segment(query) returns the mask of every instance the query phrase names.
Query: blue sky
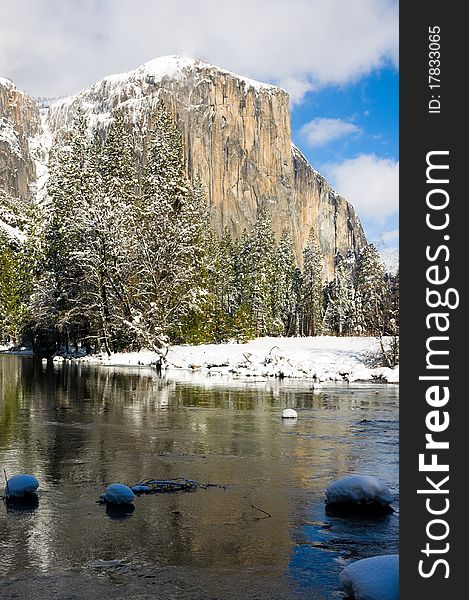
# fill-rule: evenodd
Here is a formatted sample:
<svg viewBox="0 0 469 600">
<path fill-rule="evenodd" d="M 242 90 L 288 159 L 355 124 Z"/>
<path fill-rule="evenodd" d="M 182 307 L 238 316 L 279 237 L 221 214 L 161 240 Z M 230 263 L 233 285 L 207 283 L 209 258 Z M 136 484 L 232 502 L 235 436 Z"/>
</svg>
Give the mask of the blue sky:
<svg viewBox="0 0 469 600">
<path fill-rule="evenodd" d="M 292 110 L 292 125 L 294 141 L 298 145 L 305 142 L 298 130 L 306 123 L 318 117 L 341 119 L 357 126 L 362 130 L 362 134 L 346 136 L 323 146 L 318 146 L 310 156 L 317 164 L 337 161 L 363 152 L 374 153 L 385 158 L 398 158 L 398 127 L 399 123 L 398 104 L 398 71 L 392 67 L 387 67 L 375 71 L 356 82 L 339 87 L 332 86 L 313 92 L 307 93 L 302 104 Z"/>
<path fill-rule="evenodd" d="M 357 80 L 346 85 L 326 87 L 306 93 L 301 103 L 294 105 L 292 109 L 292 139 L 316 169 L 326 176 L 333 186 L 356 206 L 369 238 L 381 248 L 394 247 L 398 242 L 398 218 L 396 193 L 399 145 L 399 105 L 398 101 L 399 75 L 396 67 L 388 65 L 373 71 Z M 393 197 L 383 196 L 381 208 L 378 199 L 373 203 L 359 197 L 361 188 L 351 180 L 349 168 L 341 178 L 341 168 L 344 163 L 350 167 L 354 164 L 368 170 L 371 179 L 375 172 L 396 182 L 390 187 Z M 366 194 L 366 189 L 361 191 Z"/>
<path fill-rule="evenodd" d="M 18 2 L 0 0 L 0 74 L 10 78 L 22 89 L 33 95 L 50 97 L 72 94 L 110 74 L 132 70 L 157 56 L 177 54 L 202 59 L 245 76 L 279 85 L 289 92 L 292 103 L 292 138 L 316 168 L 325 175 L 334 188 L 354 205 L 364 225 L 369 240 L 376 242 L 383 248 L 397 247 L 398 220 L 398 0 L 183 0 L 173 4 L 165 0 L 22 0 Z"/>
</svg>

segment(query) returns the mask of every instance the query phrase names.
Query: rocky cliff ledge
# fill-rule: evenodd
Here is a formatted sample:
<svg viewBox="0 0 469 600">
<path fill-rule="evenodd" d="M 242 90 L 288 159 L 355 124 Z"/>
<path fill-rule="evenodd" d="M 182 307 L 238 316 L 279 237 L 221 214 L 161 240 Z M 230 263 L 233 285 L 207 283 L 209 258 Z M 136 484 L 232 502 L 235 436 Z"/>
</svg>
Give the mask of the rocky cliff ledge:
<svg viewBox="0 0 469 600">
<path fill-rule="evenodd" d="M 362 226 L 353 206 L 331 188 L 323 176 L 318 173 L 308 162 L 299 149 L 293 146 L 292 152 L 293 158 L 295 205 L 299 218 L 293 222 L 294 239 L 298 241 L 299 247 L 304 247 L 305 237 L 312 227 L 315 228 L 325 259 L 325 267 L 326 275 L 330 278 L 334 271 L 334 257 L 337 252 L 345 255 L 348 250 L 359 251 L 367 242 Z"/>
<path fill-rule="evenodd" d="M 29 141 L 39 134 L 41 126 L 38 104 L 26 94 L 16 89 L 15 85 L 9 80 L 0 77 L 0 187 L 13 197 L 29 198 L 32 194 L 30 187 L 36 179 L 36 172 L 35 165 L 30 152 Z"/>
</svg>

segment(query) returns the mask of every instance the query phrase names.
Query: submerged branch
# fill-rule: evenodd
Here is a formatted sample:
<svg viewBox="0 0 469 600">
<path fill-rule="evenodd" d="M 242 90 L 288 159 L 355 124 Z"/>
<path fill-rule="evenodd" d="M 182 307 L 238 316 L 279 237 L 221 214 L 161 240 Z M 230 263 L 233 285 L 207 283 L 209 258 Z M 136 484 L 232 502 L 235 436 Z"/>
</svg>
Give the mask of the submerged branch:
<svg viewBox="0 0 469 600">
<path fill-rule="evenodd" d="M 250 507 L 266 515 L 266 517 L 259 517 L 262 518 L 271 518 L 272 516 L 271 514 L 264 510 L 251 504 L 250 503 Z"/>
</svg>

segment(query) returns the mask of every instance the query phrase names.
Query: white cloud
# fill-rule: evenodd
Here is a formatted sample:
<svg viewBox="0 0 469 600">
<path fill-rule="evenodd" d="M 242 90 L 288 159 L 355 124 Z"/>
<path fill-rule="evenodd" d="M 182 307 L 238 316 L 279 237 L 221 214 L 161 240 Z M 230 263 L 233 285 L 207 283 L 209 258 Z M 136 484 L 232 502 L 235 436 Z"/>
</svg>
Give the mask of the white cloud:
<svg viewBox="0 0 469 600">
<path fill-rule="evenodd" d="M 275 82 L 283 89 L 288 91 L 290 98 L 290 102 L 292 106 L 299 105 L 303 100 L 306 93 L 314 89 L 314 85 L 310 82 L 303 79 L 299 79 L 294 77 L 287 77 Z"/>
<path fill-rule="evenodd" d="M 174 4 L 165 0 L 71 0 L 64 2 L 53 0 L 0 0 L 0 73 L 14 80 L 18 86 L 35 95 L 56 95 L 72 93 L 106 75 L 132 69 L 157 56 L 174 53 L 199 57 L 247 76 L 282 84 L 291 92 L 293 101 L 298 102 L 308 90 L 329 84 L 346 84 L 387 63 L 397 64 L 398 44 L 398 0 L 293 0 L 289 2 L 282 0 L 182 0 Z"/>
<path fill-rule="evenodd" d="M 348 159 L 341 163 L 323 165 L 323 170 L 332 186 L 352 204 L 360 217 L 376 224 L 383 224 L 388 217 L 398 211 L 399 203 L 399 165 L 398 161 L 380 158 L 374 155 L 363 154 L 353 159 Z"/>
<path fill-rule="evenodd" d="M 344 121 L 340 119 L 326 118 L 316 118 L 302 126 L 300 130 L 300 134 L 305 140 L 310 147 L 315 147 L 323 145 L 331 141 L 336 140 L 349 135 L 361 133 L 361 129 L 352 123 Z"/>
</svg>

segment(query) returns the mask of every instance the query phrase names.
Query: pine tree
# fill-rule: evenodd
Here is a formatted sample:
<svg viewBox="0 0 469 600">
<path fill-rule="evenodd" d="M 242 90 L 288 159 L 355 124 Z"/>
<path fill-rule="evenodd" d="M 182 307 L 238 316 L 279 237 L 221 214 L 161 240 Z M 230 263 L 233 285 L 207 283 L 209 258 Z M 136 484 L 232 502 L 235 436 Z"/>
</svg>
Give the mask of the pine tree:
<svg viewBox="0 0 469 600">
<path fill-rule="evenodd" d="M 130 238 L 133 206 L 135 202 L 136 175 L 132 152 L 132 143 L 121 114 L 116 114 L 104 143 L 98 135 L 89 141 L 87 123 L 82 110 L 78 109 L 72 128 L 62 143 L 57 146 L 51 160 L 44 226 L 40 236 L 43 249 L 43 268 L 32 295 L 32 311 L 38 330 L 55 330 L 58 343 L 67 346 L 70 341 L 89 343 L 92 338 L 109 353 L 125 345 L 129 338 L 122 335 L 124 319 L 130 314 L 127 284 L 130 268 L 126 254 L 132 246 Z"/>
<path fill-rule="evenodd" d="M 243 245 L 240 253 L 239 264 L 239 281 L 241 292 L 240 304 L 249 307 L 249 311 L 258 336 L 267 335 L 278 335 L 280 326 L 275 322 L 273 314 L 273 294 L 275 278 L 275 268 L 276 246 L 270 218 L 266 210 L 262 209 L 259 214 L 251 233 L 244 236 Z"/>
<path fill-rule="evenodd" d="M 136 226 L 137 184 L 136 168 L 133 153 L 133 143 L 121 112 L 117 112 L 102 146 L 97 137 L 89 150 L 91 171 L 96 183 L 85 212 L 80 217 L 88 233 L 86 246 L 81 250 L 81 258 L 84 264 L 84 274 L 94 293 L 94 304 L 99 307 L 97 327 L 107 351 L 132 347 L 134 336 L 126 325 L 131 317 L 131 302 L 133 269 L 130 255 L 133 251 L 134 239 L 134 230 Z"/>
<path fill-rule="evenodd" d="M 40 242 L 42 246 L 42 272 L 35 283 L 32 296 L 31 306 L 33 319 L 46 330 L 54 332 L 57 345 L 68 345 L 69 338 L 77 335 L 78 331 L 88 328 L 89 316 L 87 309 L 92 310 L 90 299 L 88 294 L 89 288 L 85 281 L 82 262 L 77 255 L 86 244 L 87 232 L 77 214 L 86 212 L 95 181 L 90 172 L 89 155 L 89 144 L 87 136 L 87 124 L 82 110 L 78 110 L 72 128 L 63 142 L 57 146 L 50 160 L 50 175 L 48 183 L 43 227 L 40 236 Z"/>
<path fill-rule="evenodd" d="M 93 340 L 107 351 L 129 348 L 158 347 L 166 335 L 182 340 L 189 324 L 202 319 L 202 310 L 207 292 L 207 269 L 205 264 L 208 240 L 208 221 L 203 190 L 199 182 L 191 185 L 185 176 L 181 139 L 175 124 L 160 104 L 156 114 L 147 151 L 141 186 L 143 193 L 139 196 L 134 156 L 134 145 L 121 113 L 116 113 L 104 141 L 99 133 L 89 142 L 86 121 L 82 112 L 78 112 L 71 132 L 52 157 L 45 222 L 41 236 L 43 250 L 43 268 L 36 284 L 31 303 L 37 327 L 57 332 L 58 342 L 66 345 L 70 339 L 81 339 L 88 344 Z"/>
<path fill-rule="evenodd" d="M 299 336 L 303 334 L 303 275 L 300 268 L 296 267 L 293 276 L 292 291 L 294 312 L 293 315 L 293 321 L 290 335 L 295 336 Z"/>
<path fill-rule="evenodd" d="M 384 320 L 385 294 L 384 269 L 377 250 L 373 244 L 369 244 L 363 248 L 357 260 L 356 275 L 356 283 L 357 299 L 359 306 L 358 311 L 358 316 L 362 329 L 362 333 L 370 335 L 378 335 L 383 332 Z"/>
<path fill-rule="evenodd" d="M 215 284 L 215 291 L 220 310 L 224 314 L 232 317 L 237 307 L 236 268 L 236 248 L 229 231 L 226 227 L 217 245 L 216 254 L 217 259 L 214 266 Z"/>
<path fill-rule="evenodd" d="M 273 308 L 274 320 L 280 324 L 278 328 L 283 335 L 292 335 L 296 333 L 295 322 L 295 307 L 296 301 L 294 288 L 295 274 L 295 259 L 293 249 L 293 243 L 290 231 L 285 228 L 282 232 L 281 238 L 276 251 L 274 271 L 275 276 L 273 292 Z"/>
<path fill-rule="evenodd" d="M 325 298 L 324 323 L 325 330 L 330 334 L 339 336 L 350 335 L 356 332 L 356 315 L 355 292 L 353 278 L 353 264 L 354 260 L 349 259 L 344 259 L 339 253 L 335 260 L 334 279 L 326 285 L 324 294 Z"/>
<path fill-rule="evenodd" d="M 207 297 L 202 316 L 198 321 L 199 340 L 218 343 L 228 341 L 234 336 L 235 316 L 237 309 L 237 297 L 235 263 L 235 247 L 228 229 L 225 229 L 220 239 L 213 235 L 209 239 L 206 265 L 207 271 Z"/>
<path fill-rule="evenodd" d="M 205 290 L 204 269 L 206 234 L 208 221 L 204 196 L 200 186 L 192 186 L 185 176 L 181 137 L 176 125 L 161 103 L 155 115 L 148 145 L 142 185 L 143 195 L 138 210 L 136 226 L 136 249 L 134 257 L 136 281 L 132 319 L 128 324 L 140 338 L 142 344 L 158 348 L 168 335 L 173 339 L 181 339 L 184 335 L 184 328 L 189 316 L 201 307 Z"/>
<path fill-rule="evenodd" d="M 23 332 L 28 320 L 28 312 L 27 303 L 30 286 L 30 273 L 26 254 L 23 248 L 12 243 L 0 228 L 0 340 L 15 344 L 19 343 Z"/>
<path fill-rule="evenodd" d="M 385 303 L 383 335 L 389 336 L 390 340 L 386 348 L 381 336 L 381 343 L 382 353 L 386 366 L 393 368 L 399 363 L 399 288 L 399 268 L 396 274 L 387 273 L 385 276 L 386 289 L 385 287 Z"/>
<path fill-rule="evenodd" d="M 315 233 L 313 229 L 311 229 L 307 244 L 303 252 L 303 260 L 304 264 L 303 275 L 303 284 L 302 288 L 303 294 L 302 304 L 303 310 L 303 334 L 310 336 L 322 335 L 323 317 L 322 313 L 323 295 L 323 259 Z"/>
<path fill-rule="evenodd" d="M 34 206 L 19 198 L 13 198 L 5 191 L 0 188 L 0 340 L 15 344 L 21 343 L 28 331 L 29 317 L 28 304 L 33 276 L 35 258 L 30 240 L 39 216 L 38 212 Z"/>
</svg>

